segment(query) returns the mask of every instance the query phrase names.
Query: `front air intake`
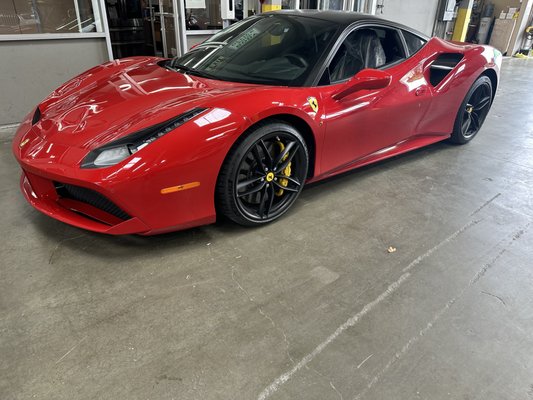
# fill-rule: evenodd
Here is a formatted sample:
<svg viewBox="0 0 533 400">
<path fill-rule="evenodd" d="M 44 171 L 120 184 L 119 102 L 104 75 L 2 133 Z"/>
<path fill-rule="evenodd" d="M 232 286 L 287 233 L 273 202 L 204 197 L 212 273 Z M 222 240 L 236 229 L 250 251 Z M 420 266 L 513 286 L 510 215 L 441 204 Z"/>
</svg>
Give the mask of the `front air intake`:
<svg viewBox="0 0 533 400">
<path fill-rule="evenodd" d="M 70 199 L 82 202 L 90 205 L 116 217 L 123 220 L 127 220 L 131 218 L 127 213 L 106 197 L 99 193 L 91 189 L 69 184 L 54 182 L 57 194 L 62 198 Z"/>
</svg>

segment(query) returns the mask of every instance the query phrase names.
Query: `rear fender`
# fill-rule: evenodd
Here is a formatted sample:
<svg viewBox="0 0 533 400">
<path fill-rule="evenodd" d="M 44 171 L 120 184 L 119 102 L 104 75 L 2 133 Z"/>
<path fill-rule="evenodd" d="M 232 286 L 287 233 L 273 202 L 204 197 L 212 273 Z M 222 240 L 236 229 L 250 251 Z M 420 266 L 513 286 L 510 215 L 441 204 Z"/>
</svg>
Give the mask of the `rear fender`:
<svg viewBox="0 0 533 400">
<path fill-rule="evenodd" d="M 433 93 L 431 105 L 420 127 L 421 131 L 431 134 L 451 134 L 456 115 L 466 94 L 474 82 L 488 69 L 493 69 L 497 75 L 499 71 L 498 62 L 491 47 L 479 45 L 462 45 L 445 41 L 434 37 L 427 45 L 427 55 L 424 61 L 424 73 Z M 431 84 L 432 65 L 441 57 L 447 54 L 456 54 L 461 56 L 444 77 L 435 84 Z"/>
</svg>

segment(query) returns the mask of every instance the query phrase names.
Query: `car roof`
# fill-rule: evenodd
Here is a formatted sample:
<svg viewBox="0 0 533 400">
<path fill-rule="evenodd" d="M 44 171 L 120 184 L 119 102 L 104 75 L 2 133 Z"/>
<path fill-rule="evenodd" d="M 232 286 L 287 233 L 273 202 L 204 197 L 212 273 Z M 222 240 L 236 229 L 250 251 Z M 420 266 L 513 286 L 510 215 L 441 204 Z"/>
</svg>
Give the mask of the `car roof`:
<svg viewBox="0 0 533 400">
<path fill-rule="evenodd" d="M 343 29 L 344 29 L 356 22 L 363 22 L 383 24 L 409 31 L 427 40 L 429 38 L 422 33 L 414 29 L 401 24 L 378 17 L 374 15 L 364 13 L 344 11 L 326 10 L 278 10 L 265 13 L 263 15 L 273 14 L 305 17 L 324 20 L 338 25 Z"/>
</svg>

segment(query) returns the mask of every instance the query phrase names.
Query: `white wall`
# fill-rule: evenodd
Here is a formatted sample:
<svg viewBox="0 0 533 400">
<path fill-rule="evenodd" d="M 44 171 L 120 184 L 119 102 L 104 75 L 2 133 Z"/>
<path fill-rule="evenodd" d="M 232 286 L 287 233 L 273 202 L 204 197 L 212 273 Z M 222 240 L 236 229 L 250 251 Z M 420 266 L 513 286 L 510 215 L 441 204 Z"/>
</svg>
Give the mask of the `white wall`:
<svg viewBox="0 0 533 400">
<path fill-rule="evenodd" d="M 45 97 L 61 84 L 82 72 L 96 65 L 108 60 L 105 38 L 83 38 L 81 39 L 63 39 L 20 41 L 0 41 L 0 126 L 19 122 L 27 113 Z"/>
<path fill-rule="evenodd" d="M 439 0 L 383 0 L 383 14 L 381 14 L 379 9 L 376 15 L 405 25 L 415 29 L 431 37 L 438 8 Z"/>
</svg>

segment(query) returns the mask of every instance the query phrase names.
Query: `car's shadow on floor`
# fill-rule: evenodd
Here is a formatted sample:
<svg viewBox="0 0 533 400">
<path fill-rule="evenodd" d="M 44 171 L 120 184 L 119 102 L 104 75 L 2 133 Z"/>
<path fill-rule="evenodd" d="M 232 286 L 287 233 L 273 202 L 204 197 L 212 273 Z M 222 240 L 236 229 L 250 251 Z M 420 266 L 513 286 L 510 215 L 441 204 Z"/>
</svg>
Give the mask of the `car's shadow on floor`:
<svg viewBox="0 0 533 400">
<path fill-rule="evenodd" d="M 39 213 L 34 212 L 31 223 L 46 237 L 59 246 L 70 249 L 75 252 L 89 253 L 94 257 L 110 260 L 122 260 L 140 257 L 148 257 L 152 254 L 164 255 L 171 252 L 177 254 L 183 251 L 207 246 L 221 237 L 237 240 L 245 239 L 249 235 L 253 235 L 265 227 L 250 228 L 240 226 L 222 218 L 212 225 L 152 236 L 127 235 L 115 236 L 96 233 L 76 228 L 55 220 Z M 351 185 L 358 180 L 382 173 L 401 166 L 419 161 L 421 157 L 430 156 L 435 153 L 456 149 L 456 147 L 445 142 L 441 142 L 419 149 L 376 163 L 353 170 L 306 186 L 301 195 L 301 199 L 308 203 L 319 199 L 323 191 L 331 191 L 340 190 L 347 185 Z M 296 214 L 303 205 L 303 201 L 296 201 L 289 213 Z M 282 218 L 274 224 L 284 224 L 284 218 Z"/>
</svg>

